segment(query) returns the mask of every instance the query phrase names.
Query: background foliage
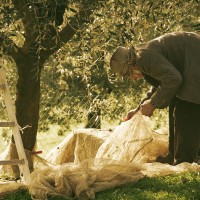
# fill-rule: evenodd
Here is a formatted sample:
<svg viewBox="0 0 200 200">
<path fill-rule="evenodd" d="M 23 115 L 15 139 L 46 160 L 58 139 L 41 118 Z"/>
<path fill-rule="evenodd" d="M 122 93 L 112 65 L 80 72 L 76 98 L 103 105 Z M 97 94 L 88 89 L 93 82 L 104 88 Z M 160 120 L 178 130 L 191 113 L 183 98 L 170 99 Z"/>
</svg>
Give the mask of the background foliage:
<svg viewBox="0 0 200 200">
<path fill-rule="evenodd" d="M 172 2 L 170 1 L 118 1 L 108 1 L 104 2 L 101 8 L 95 11 L 92 17 L 93 23 L 88 24 L 85 30 L 78 32 L 74 38 L 70 42 L 57 52 L 56 59 L 54 58 L 47 63 L 43 75 L 45 78 L 48 73 L 52 73 L 52 65 L 54 68 L 54 75 L 51 74 L 52 79 L 52 93 L 59 89 L 64 95 L 71 97 L 63 110 L 63 121 L 67 113 L 72 113 L 68 115 L 79 121 L 84 118 L 77 117 L 81 115 L 81 104 L 84 105 L 84 110 L 102 108 L 102 116 L 109 115 L 108 120 L 118 119 L 119 122 L 128 110 L 137 106 L 141 98 L 147 90 L 149 86 L 142 81 L 135 82 L 122 81 L 109 72 L 109 60 L 111 52 L 118 46 L 129 46 L 147 41 L 165 33 L 175 31 L 195 31 L 193 25 L 198 24 L 199 16 L 199 1 L 191 1 L 185 2 L 176 0 Z M 72 112 L 78 104 L 78 111 Z M 160 121 L 155 125 L 158 129 Z M 157 111 L 157 115 L 163 116 Z M 44 86 L 49 85 L 45 82 Z M 50 81 L 48 78 L 44 80 Z"/>
</svg>

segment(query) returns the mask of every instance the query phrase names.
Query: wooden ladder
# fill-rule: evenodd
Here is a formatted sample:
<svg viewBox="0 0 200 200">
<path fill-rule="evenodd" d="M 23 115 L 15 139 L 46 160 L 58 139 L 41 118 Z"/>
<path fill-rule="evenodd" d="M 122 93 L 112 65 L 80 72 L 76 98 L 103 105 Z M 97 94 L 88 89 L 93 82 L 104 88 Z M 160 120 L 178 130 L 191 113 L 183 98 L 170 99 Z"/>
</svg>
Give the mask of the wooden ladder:
<svg viewBox="0 0 200 200">
<path fill-rule="evenodd" d="M 10 127 L 12 130 L 17 152 L 19 159 L 11 160 L 4 160 L 0 161 L 0 165 L 18 165 L 22 174 L 23 174 L 24 182 L 26 183 L 30 174 L 30 172 L 29 167 L 24 148 L 22 141 L 18 123 L 16 118 L 15 111 L 13 105 L 12 99 L 10 94 L 8 85 L 6 79 L 5 73 L 3 68 L 4 67 L 0 66 L 0 90 L 2 90 L 2 96 L 4 100 L 8 116 L 10 122 L 0 122 L 0 127 Z"/>
</svg>

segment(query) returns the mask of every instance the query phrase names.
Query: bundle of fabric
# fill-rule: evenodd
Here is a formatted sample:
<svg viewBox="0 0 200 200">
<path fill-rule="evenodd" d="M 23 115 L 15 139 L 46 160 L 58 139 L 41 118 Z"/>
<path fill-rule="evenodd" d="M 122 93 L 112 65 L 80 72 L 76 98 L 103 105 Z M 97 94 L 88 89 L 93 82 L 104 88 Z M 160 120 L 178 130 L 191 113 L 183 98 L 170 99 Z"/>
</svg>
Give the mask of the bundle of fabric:
<svg viewBox="0 0 200 200">
<path fill-rule="evenodd" d="M 58 165 L 70 162 L 77 163 L 79 163 L 87 159 L 94 158 L 95 158 L 97 152 L 99 148 L 104 142 L 113 132 L 112 130 L 108 130 L 88 129 L 79 129 L 74 131 L 70 134 L 57 146 L 52 149 L 47 155 L 45 159 L 49 161 L 51 163 L 55 165 Z"/>
<path fill-rule="evenodd" d="M 30 177 L 30 181 L 28 187 L 33 199 L 38 200 L 46 199 L 50 196 L 77 197 L 85 199 L 86 198 L 95 199 L 95 193 L 109 188 L 121 185 L 126 183 L 135 182 L 139 180 L 144 177 L 144 174 L 141 172 L 143 168 L 139 165 L 124 162 L 124 163 L 117 161 L 111 160 L 107 160 L 89 159 L 91 160 L 86 160 L 78 164 L 73 163 L 69 163 L 63 164 L 59 166 L 53 167 L 45 167 L 41 169 L 37 170 L 32 173 Z"/>
<path fill-rule="evenodd" d="M 79 163 L 87 159 L 95 158 L 111 160 L 116 160 L 124 162 L 127 161 L 127 162 L 140 163 L 153 162 L 158 156 L 162 156 L 167 155 L 168 151 L 168 133 L 158 133 L 150 130 L 146 121 L 140 112 L 134 116 L 130 121 L 123 122 L 113 130 L 109 129 L 108 130 L 90 129 L 79 129 L 74 131 L 70 134 L 57 146 L 51 150 L 48 154 L 45 159 L 54 164 L 55 165 L 71 162 L 75 163 Z"/>
</svg>

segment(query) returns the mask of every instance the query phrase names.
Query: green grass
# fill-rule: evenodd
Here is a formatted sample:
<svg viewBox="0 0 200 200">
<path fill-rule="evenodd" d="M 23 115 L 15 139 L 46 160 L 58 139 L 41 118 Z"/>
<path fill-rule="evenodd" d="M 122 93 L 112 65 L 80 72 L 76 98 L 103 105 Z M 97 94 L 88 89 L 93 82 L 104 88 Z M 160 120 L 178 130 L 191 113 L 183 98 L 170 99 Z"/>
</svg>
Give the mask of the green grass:
<svg viewBox="0 0 200 200">
<path fill-rule="evenodd" d="M 4 197 L 0 197 L 0 199 L 9 200 L 31 200 L 31 196 L 30 195 L 27 191 L 28 190 L 22 189 L 16 192 L 14 192 Z"/>
<path fill-rule="evenodd" d="M 156 178 L 147 178 L 142 180 L 135 184 L 131 184 L 121 187 L 117 189 L 114 189 L 103 192 L 97 195 L 97 199 L 100 200 L 106 199 L 113 200 L 170 200 L 168 199 L 176 200 L 174 199 L 181 200 L 187 200 L 192 199 L 196 200 L 200 199 L 200 189 L 199 191 L 200 183 L 200 177 L 198 173 L 184 173 L 186 174 L 177 175 L 173 175 Z"/>
<path fill-rule="evenodd" d="M 161 177 L 153 178 L 145 178 L 136 183 L 132 184 L 123 185 L 123 186 L 103 191 L 96 194 L 96 200 L 200 200 L 200 176 L 199 171 L 195 173 L 184 173 L 177 175 L 170 175 Z M 5 197 L 4 199 L 9 200 L 31 200 L 30 196 L 24 189 L 15 193 L 13 193 Z M 52 197 L 48 200 L 64 200 L 64 198 L 58 197 Z"/>
<path fill-rule="evenodd" d="M 39 156 L 45 157 L 48 152 L 56 146 L 65 138 L 66 138 L 66 135 L 70 133 L 66 133 L 65 135 L 58 135 L 59 127 L 54 125 L 55 126 L 50 126 L 50 129 L 46 132 L 39 132 L 37 137 L 37 141 L 36 148 L 38 150 L 42 150 L 43 153 Z M 2 135 L 1 129 L 0 131 L 0 154 L 6 149 L 9 144 L 9 141 L 5 141 L 5 139 Z"/>
</svg>

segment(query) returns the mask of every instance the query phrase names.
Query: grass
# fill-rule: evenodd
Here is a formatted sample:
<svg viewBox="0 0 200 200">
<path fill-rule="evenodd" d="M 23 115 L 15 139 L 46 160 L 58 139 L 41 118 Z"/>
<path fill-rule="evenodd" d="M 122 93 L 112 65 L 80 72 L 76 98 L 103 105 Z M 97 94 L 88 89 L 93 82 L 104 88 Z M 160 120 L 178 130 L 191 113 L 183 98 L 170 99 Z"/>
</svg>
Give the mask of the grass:
<svg viewBox="0 0 200 200">
<path fill-rule="evenodd" d="M 101 200 L 105 199 L 114 200 L 168 200 L 170 199 L 175 200 L 175 199 L 179 200 L 200 199 L 200 193 L 199 189 L 200 183 L 200 177 L 198 173 L 184 173 L 186 174 L 177 175 L 173 175 L 156 178 L 147 178 L 142 180 L 135 184 L 131 184 L 121 187 L 117 189 L 113 189 L 108 191 L 103 192 L 97 195 L 97 199 Z M 105 198 L 101 198 L 103 194 Z"/>
<path fill-rule="evenodd" d="M 66 136 L 66 135 L 70 133 L 66 133 L 65 135 L 58 135 L 59 127 L 57 126 L 50 126 L 50 129 L 46 132 L 39 132 L 37 137 L 37 141 L 36 148 L 38 150 L 42 150 L 43 154 L 40 156 L 45 157 L 48 152 L 53 148 L 59 144 Z M 5 142 L 5 138 L 2 135 L 1 129 L 0 131 L 0 154 L 5 150 L 8 145 L 10 140 L 6 141 Z"/>
<path fill-rule="evenodd" d="M 200 175 L 198 171 L 194 173 L 184 173 L 177 175 L 170 175 L 161 177 L 153 178 L 145 178 L 136 183 L 124 185 L 120 187 L 110 189 L 100 192 L 96 194 L 96 200 L 200 200 Z M 24 190 L 20 190 L 20 191 L 13 193 L 9 195 L 4 198 L 6 200 L 31 200 L 30 195 Z M 52 197 L 48 200 L 63 200 L 66 198 L 56 197 Z"/>
<path fill-rule="evenodd" d="M 4 197 L 0 197 L 0 199 L 9 200 L 31 200 L 31 196 L 30 195 L 25 189 L 22 189 L 16 192 L 14 192 Z"/>
</svg>

